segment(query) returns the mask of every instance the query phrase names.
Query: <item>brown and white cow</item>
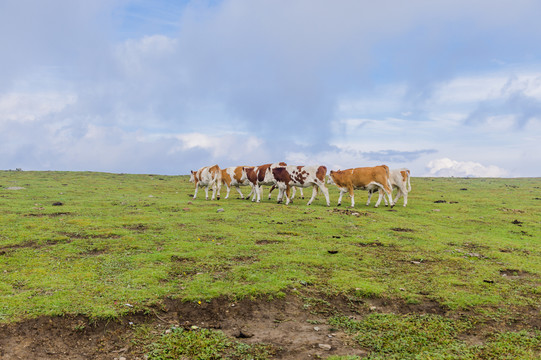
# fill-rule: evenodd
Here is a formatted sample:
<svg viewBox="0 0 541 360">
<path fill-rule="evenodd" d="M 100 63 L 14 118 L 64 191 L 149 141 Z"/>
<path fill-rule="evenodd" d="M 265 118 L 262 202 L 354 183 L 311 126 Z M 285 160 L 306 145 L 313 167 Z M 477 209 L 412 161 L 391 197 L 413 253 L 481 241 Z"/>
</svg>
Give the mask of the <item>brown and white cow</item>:
<svg viewBox="0 0 541 360">
<path fill-rule="evenodd" d="M 344 170 L 332 171 L 330 172 L 329 183 L 333 183 L 340 189 L 340 194 L 338 202 L 338 206 L 340 206 L 343 194 L 344 194 L 348 191 L 351 198 L 351 207 L 354 207 L 354 189 L 372 190 L 381 188 L 388 197 L 392 208 L 395 204 L 392 200 L 392 189 L 389 177 L 389 168 L 385 165 L 379 165 L 381 166 L 355 168 Z M 381 200 L 380 198 L 374 207 L 378 207 Z"/>
<path fill-rule="evenodd" d="M 286 166 L 287 163 L 281 162 L 279 163 L 267 164 L 254 167 L 244 167 L 244 171 L 243 175 L 242 180 L 247 179 L 253 186 L 255 191 L 253 195 L 252 201 L 256 201 L 257 197 L 257 202 L 261 202 L 262 192 L 262 185 L 274 185 L 275 181 L 272 175 L 272 169 L 279 166 Z"/>
<path fill-rule="evenodd" d="M 242 192 L 239 187 L 242 186 L 250 186 L 251 184 L 249 180 L 247 179 L 242 180 L 243 170 L 244 167 L 240 166 L 233 167 L 229 167 L 221 170 L 221 174 L 222 184 L 226 186 L 227 190 L 226 194 L 225 199 L 228 199 L 230 193 L 231 187 L 235 187 L 237 191 L 240 195 L 241 199 L 245 198 Z M 252 193 L 254 191 L 252 186 L 252 191 L 248 194 L 248 198 Z"/>
<path fill-rule="evenodd" d="M 217 199 L 220 200 L 221 178 L 222 173 L 218 165 L 213 166 L 204 167 L 196 171 L 191 171 L 190 182 L 195 182 L 195 191 L 193 199 L 196 199 L 199 187 L 205 187 L 206 198 L 208 201 L 208 190 L 211 186 L 213 193 L 211 198 L 213 201 L 217 192 Z"/>
<path fill-rule="evenodd" d="M 393 190 L 398 189 L 396 197 L 394 199 L 394 203 L 396 204 L 399 198 L 402 196 L 404 197 L 404 202 L 403 207 L 407 206 L 407 199 L 409 191 L 411 191 L 410 176 L 410 170 L 405 168 L 395 169 L 390 170 L 390 177 L 389 177 L 391 184 Z M 379 193 L 378 202 L 381 202 L 380 198 L 383 197 L 385 202 L 386 207 L 388 203 L 387 199 L 383 196 L 383 192 L 379 188 L 378 193 Z M 367 205 L 370 205 L 371 197 L 374 191 L 369 191 Z"/>
<path fill-rule="evenodd" d="M 285 166 L 272 169 L 272 175 L 279 189 L 278 202 L 282 202 L 285 193 L 286 199 L 286 205 L 290 203 L 290 188 L 293 186 L 301 188 L 309 187 L 313 187 L 312 196 L 307 205 L 311 204 L 315 198 L 318 188 L 324 194 L 326 201 L 328 207 L 330 204 L 328 189 L 325 185 L 325 179 L 327 170 L 325 166 L 317 166 Z"/>
</svg>

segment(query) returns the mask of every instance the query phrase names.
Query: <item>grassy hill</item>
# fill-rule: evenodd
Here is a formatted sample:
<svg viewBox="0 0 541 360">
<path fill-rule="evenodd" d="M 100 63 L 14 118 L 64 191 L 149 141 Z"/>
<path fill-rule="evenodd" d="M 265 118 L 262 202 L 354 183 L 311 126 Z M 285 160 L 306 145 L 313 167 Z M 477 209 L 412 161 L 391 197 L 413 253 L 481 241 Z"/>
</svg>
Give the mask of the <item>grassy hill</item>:
<svg viewBox="0 0 541 360">
<path fill-rule="evenodd" d="M 428 333 L 440 333 L 455 340 L 443 343 L 440 347 L 463 345 L 471 352 L 487 344 L 511 323 L 521 324 L 502 335 L 514 350 L 523 349 L 530 359 L 540 354 L 541 263 L 541 178 L 503 179 L 413 178 L 408 207 L 402 207 L 402 199 L 394 209 L 365 207 L 366 192 L 356 191 L 356 208 L 335 207 L 339 191 L 330 184 L 331 207 L 325 206 L 322 195 L 308 208 L 307 200 L 296 199 L 289 207 L 266 199 L 259 204 L 241 200 L 232 192 L 229 200 L 211 201 L 204 200 L 204 191 L 192 201 L 193 187 L 186 176 L 138 175 L 78 172 L 0 172 L 0 322 L 8 324 L 40 316 L 83 315 L 93 321 L 121 318 L 127 314 L 147 311 L 169 299 L 195 304 L 208 303 L 219 298 L 269 301 L 294 296 L 339 296 L 355 301 L 377 299 L 407 307 L 437 306 L 439 315 L 428 322 Z M 373 356 L 398 354 L 408 347 L 396 350 L 358 338 L 359 333 L 374 331 L 385 325 L 400 329 L 420 328 L 417 318 L 393 318 L 392 306 L 385 314 L 356 321 L 338 316 L 329 321 L 345 331 Z M 479 345 L 455 342 L 478 324 L 494 324 Z M 468 317 L 457 322 L 462 314 Z"/>
</svg>

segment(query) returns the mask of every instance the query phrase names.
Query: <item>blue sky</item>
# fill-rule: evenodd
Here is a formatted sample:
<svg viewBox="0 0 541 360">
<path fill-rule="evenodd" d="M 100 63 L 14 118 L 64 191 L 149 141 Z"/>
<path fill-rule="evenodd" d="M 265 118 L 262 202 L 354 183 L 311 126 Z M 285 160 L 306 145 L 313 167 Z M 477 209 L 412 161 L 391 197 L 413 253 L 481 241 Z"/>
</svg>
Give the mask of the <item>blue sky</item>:
<svg viewBox="0 0 541 360">
<path fill-rule="evenodd" d="M 541 2 L 534 0 L 371 1 L 349 0 L 327 1 L 226 0 L 222 1 L 80 0 L 5 0 L 0 2 L 0 169 L 47 170 L 77 170 L 136 173 L 185 174 L 192 169 L 217 163 L 222 167 L 283 161 L 299 165 L 324 164 L 330 169 L 380 165 L 409 168 L 414 176 L 477 176 L 508 177 L 541 176 L 541 21 Z"/>
</svg>

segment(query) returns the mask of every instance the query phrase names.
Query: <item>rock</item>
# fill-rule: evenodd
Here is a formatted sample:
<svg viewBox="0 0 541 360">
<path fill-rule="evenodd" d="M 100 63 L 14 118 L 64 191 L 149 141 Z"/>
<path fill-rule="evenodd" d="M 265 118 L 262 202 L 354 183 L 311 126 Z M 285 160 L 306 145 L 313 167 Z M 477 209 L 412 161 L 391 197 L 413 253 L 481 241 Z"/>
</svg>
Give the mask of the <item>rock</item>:
<svg viewBox="0 0 541 360">
<path fill-rule="evenodd" d="M 216 212 L 220 213 L 226 211 L 222 208 L 220 208 L 216 210 L 218 211 Z"/>
<path fill-rule="evenodd" d="M 25 189 L 24 187 L 20 187 L 14 186 L 16 187 L 7 187 L 6 190 L 21 190 Z"/>
<path fill-rule="evenodd" d="M 329 351 L 332 349 L 332 346 L 328 344 L 318 344 L 318 347 L 324 350 Z"/>
<path fill-rule="evenodd" d="M 315 328 L 314 326 L 314 329 L 315 331 L 319 331 L 320 329 L 320 328 L 316 326 Z"/>
<path fill-rule="evenodd" d="M 51 205 L 56 206 L 60 206 L 65 205 L 61 202 L 55 202 Z"/>
<path fill-rule="evenodd" d="M 236 338 L 250 338 L 254 336 L 254 334 L 246 330 L 242 330 L 241 328 L 235 335 Z"/>
</svg>

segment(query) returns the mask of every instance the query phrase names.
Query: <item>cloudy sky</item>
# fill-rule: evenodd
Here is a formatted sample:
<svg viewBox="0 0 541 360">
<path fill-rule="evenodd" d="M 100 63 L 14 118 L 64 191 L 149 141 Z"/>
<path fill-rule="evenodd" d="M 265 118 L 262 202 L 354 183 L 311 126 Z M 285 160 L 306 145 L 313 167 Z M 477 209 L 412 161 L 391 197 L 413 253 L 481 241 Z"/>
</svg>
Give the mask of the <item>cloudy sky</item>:
<svg viewBox="0 0 541 360">
<path fill-rule="evenodd" d="M 159 0 L 1 0 L 0 13 L 0 169 L 98 171 L 135 173 L 186 174 L 192 169 L 216 163 L 222 167 L 284 161 L 293 164 L 324 164 L 330 169 L 388 164 L 391 168 L 408 167 L 414 176 L 475 176 L 508 177 L 541 176 L 541 2 L 537 0 L 379 0 L 211 0 L 203 1 Z"/>
</svg>

